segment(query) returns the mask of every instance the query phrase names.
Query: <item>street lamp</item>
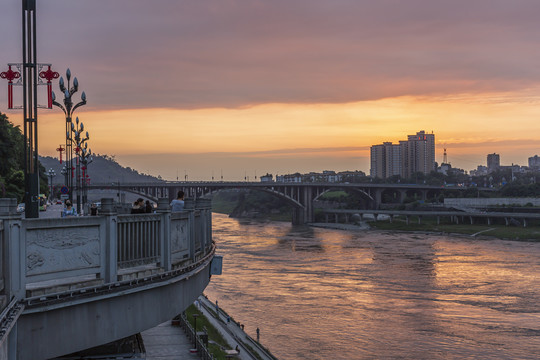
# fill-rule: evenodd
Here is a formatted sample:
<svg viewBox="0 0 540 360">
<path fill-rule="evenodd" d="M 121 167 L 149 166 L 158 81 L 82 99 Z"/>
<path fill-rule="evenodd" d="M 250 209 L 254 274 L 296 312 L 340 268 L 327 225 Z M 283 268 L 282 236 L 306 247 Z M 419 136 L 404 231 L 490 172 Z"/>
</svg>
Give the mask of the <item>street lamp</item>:
<svg viewBox="0 0 540 360">
<path fill-rule="evenodd" d="M 79 124 L 79 119 L 77 116 L 76 121 L 76 125 L 71 122 L 71 133 L 68 132 L 65 136 L 70 138 L 70 147 L 73 143 L 75 144 L 76 162 L 76 182 L 75 189 L 77 193 L 77 199 L 76 197 L 77 207 L 77 213 L 81 214 L 81 185 L 80 162 L 80 155 L 79 153 L 86 149 L 88 145 L 87 145 L 86 141 L 89 140 L 89 134 L 87 130 L 84 139 L 81 135 L 84 130 L 84 125 L 81 121 Z"/>
<path fill-rule="evenodd" d="M 47 174 L 50 179 L 50 190 L 49 201 L 51 201 L 53 193 L 53 179 L 56 175 L 55 171 L 51 168 L 50 168 L 47 173 Z"/>
<path fill-rule="evenodd" d="M 81 95 L 81 101 L 74 105 L 71 97 L 78 91 L 78 81 L 76 76 L 73 81 L 73 86 L 70 86 L 71 73 L 69 67 L 66 72 L 67 86 L 66 88 L 63 77 L 60 77 L 59 83 L 59 87 L 64 96 L 63 102 L 64 106 L 56 101 L 56 96 L 54 92 L 51 93 L 52 99 L 52 104 L 62 109 L 66 117 L 66 157 L 67 173 L 72 175 L 67 177 L 66 185 L 69 190 L 69 197 L 70 201 L 73 201 L 72 189 L 73 183 L 73 166 L 72 162 L 73 156 L 72 142 L 73 144 L 72 133 L 72 116 L 75 110 L 79 107 L 86 104 L 86 96 L 84 90 Z"/>
<path fill-rule="evenodd" d="M 200 315 L 195 313 L 192 315 L 194 319 L 194 344 L 196 348 L 197 332 L 197 317 Z"/>
<path fill-rule="evenodd" d="M 88 165 L 93 162 L 93 156 L 90 148 L 87 152 L 87 143 L 85 143 L 85 147 L 81 150 L 80 159 L 82 165 L 81 170 L 82 168 L 82 180 L 81 178 L 82 186 L 82 204 L 84 208 L 87 201 L 87 192 L 88 170 Z"/>
</svg>

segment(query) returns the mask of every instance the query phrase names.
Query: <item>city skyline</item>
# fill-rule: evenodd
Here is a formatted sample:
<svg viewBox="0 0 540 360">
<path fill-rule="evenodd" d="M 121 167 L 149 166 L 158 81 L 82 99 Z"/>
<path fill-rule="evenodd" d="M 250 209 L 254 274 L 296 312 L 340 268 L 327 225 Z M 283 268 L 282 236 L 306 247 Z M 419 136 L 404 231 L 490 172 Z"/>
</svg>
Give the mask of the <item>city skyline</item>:
<svg viewBox="0 0 540 360">
<path fill-rule="evenodd" d="M 369 173 L 369 148 L 374 144 L 399 141 L 404 135 L 421 129 L 437 134 L 435 159 L 440 165 L 445 147 L 452 166 L 469 170 L 485 163 L 487 153 L 501 153 L 501 164 L 527 164 L 527 159 L 539 153 L 540 141 L 535 135 L 540 129 L 540 74 L 536 69 L 540 56 L 535 35 L 540 29 L 535 17 L 540 8 L 536 1 L 467 1 L 439 2 L 412 0 L 406 6 L 396 1 L 336 1 L 330 6 L 327 1 L 202 1 L 195 3 L 131 0 L 81 2 L 53 0 L 37 2 L 38 62 L 51 64 L 62 76 L 68 66 L 88 96 L 88 104 L 76 112 L 92 136 L 89 145 L 95 153 L 115 155 L 120 164 L 172 180 L 189 173 L 189 179 L 209 179 L 212 173 L 233 180 L 256 175 L 331 170 L 359 170 Z M 21 61 L 20 0 L 7 0 L 0 15 L 0 71 L 7 71 L 7 63 Z M 64 115 L 56 109 L 39 111 L 39 153 L 45 156 L 57 156 L 55 149 L 64 142 Z M 22 124 L 22 112 L 7 109 L 7 83 L 3 78 L 0 84 L 0 110 L 16 124 Z M 40 103 L 45 103 L 43 88 Z"/>
</svg>

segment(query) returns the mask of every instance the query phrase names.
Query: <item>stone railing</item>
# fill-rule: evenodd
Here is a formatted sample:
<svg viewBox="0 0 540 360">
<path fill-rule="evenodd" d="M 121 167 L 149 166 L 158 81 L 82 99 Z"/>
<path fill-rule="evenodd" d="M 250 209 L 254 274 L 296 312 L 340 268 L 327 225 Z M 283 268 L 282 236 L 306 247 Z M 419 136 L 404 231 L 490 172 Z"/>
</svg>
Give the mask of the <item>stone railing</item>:
<svg viewBox="0 0 540 360">
<path fill-rule="evenodd" d="M 90 282 L 102 284 L 115 283 L 128 274 L 136 277 L 138 272 L 143 274 L 150 269 L 155 272 L 167 272 L 204 256 L 212 246 L 211 231 L 211 203 L 208 199 L 187 200 L 184 212 L 171 213 L 167 199 L 160 199 L 155 214 L 119 215 L 115 213 L 112 199 L 102 199 L 100 215 L 94 216 L 42 219 L 22 219 L 16 212 L 16 202 L 12 199 L 0 199 L 0 258 L 2 262 L 0 269 L 0 296 L 5 296 L 2 306 L 14 298 L 22 299 L 32 295 L 30 291 L 37 288 L 50 288 L 57 292 L 60 284 L 82 284 Z"/>
</svg>

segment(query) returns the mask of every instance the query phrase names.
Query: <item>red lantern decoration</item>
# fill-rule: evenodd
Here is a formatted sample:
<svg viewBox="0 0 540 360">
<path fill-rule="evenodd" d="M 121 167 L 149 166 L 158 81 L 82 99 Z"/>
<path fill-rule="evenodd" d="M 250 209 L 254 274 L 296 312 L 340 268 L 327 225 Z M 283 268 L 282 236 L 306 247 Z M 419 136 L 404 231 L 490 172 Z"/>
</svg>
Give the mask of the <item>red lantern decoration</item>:
<svg viewBox="0 0 540 360">
<path fill-rule="evenodd" d="M 59 146 L 60 147 L 55 150 L 59 152 L 60 165 L 61 163 L 62 165 L 62 154 L 65 150 L 66 149 L 61 146 L 63 145 L 59 145 Z"/>
<path fill-rule="evenodd" d="M 0 77 L 8 80 L 8 107 L 9 109 L 13 109 L 13 80 L 20 78 L 21 74 L 17 71 L 12 71 L 11 66 L 10 64 L 7 72 L 4 72 L 0 73 Z"/>
<path fill-rule="evenodd" d="M 47 80 L 47 84 L 48 104 L 48 108 L 52 110 L 52 101 L 53 103 L 52 96 L 52 84 L 51 80 L 53 79 L 57 79 L 59 77 L 59 73 L 51 70 L 51 66 L 49 65 L 47 70 L 39 73 L 40 78 L 45 79 Z"/>
</svg>

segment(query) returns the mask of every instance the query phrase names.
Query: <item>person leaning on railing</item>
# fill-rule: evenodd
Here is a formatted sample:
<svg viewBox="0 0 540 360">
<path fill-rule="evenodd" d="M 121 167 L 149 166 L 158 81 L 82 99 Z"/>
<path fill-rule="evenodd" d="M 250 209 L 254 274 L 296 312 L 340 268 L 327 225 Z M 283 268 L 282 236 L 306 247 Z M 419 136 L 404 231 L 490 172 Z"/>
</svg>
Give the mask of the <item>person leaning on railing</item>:
<svg viewBox="0 0 540 360">
<path fill-rule="evenodd" d="M 173 200 L 170 204 L 171 208 L 171 211 L 176 212 L 183 211 L 184 207 L 184 192 L 180 190 L 177 194 L 177 199 Z"/>
</svg>

